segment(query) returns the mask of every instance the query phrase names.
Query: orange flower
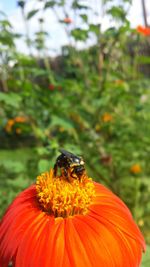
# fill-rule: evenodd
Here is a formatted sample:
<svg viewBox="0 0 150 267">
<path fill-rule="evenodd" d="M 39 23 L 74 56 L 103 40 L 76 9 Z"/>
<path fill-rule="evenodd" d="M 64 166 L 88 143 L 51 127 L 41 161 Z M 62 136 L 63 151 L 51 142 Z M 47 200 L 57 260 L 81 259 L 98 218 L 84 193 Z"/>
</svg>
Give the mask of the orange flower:
<svg viewBox="0 0 150 267">
<path fill-rule="evenodd" d="M 20 194 L 9 207 L 1 222 L 0 229 L 0 267 L 7 267 L 10 261 L 13 263 L 13 267 L 40 267 L 38 266 L 47 267 L 78 267 L 127 267 L 129 266 L 136 267 L 140 266 L 142 250 L 145 250 L 145 241 L 138 227 L 133 220 L 130 212 L 123 202 L 109 190 L 102 185 L 94 182 L 86 174 L 82 175 L 81 179 L 73 179 L 69 182 L 61 176 L 54 177 L 52 169 L 49 173 L 47 172 L 38 177 L 36 184 L 31 186 Z"/>
<path fill-rule="evenodd" d="M 5 131 L 9 133 L 11 132 L 13 127 L 15 123 L 23 123 L 27 121 L 27 118 L 22 116 L 18 116 L 12 119 L 9 119 L 7 122 L 7 123 L 5 127 Z"/>
<path fill-rule="evenodd" d="M 73 20 L 69 17 L 65 17 L 67 18 L 64 18 L 63 22 L 67 24 L 69 24 L 73 22 Z"/>
<path fill-rule="evenodd" d="M 7 122 L 7 123 L 5 127 L 5 131 L 9 133 L 12 131 L 12 128 L 15 123 L 14 119 L 9 119 Z"/>
<path fill-rule="evenodd" d="M 119 80 L 115 80 L 115 84 L 118 85 L 123 85 L 124 84 L 124 80 L 118 79 Z"/>
<path fill-rule="evenodd" d="M 112 121 L 113 117 L 112 119 L 112 115 L 106 112 L 106 114 L 105 112 L 102 116 L 102 121 L 104 122 L 108 122 Z"/>
<path fill-rule="evenodd" d="M 130 169 L 131 173 L 136 174 L 141 173 L 142 169 L 140 165 L 139 164 L 135 164 L 133 165 L 132 165 Z"/>
<path fill-rule="evenodd" d="M 139 25 L 136 30 L 137 30 L 137 32 L 145 36 L 149 36 L 150 34 L 150 27 L 144 27 L 140 25 Z"/>
<path fill-rule="evenodd" d="M 15 122 L 19 123 L 23 123 L 27 121 L 27 118 L 22 116 L 18 116 L 14 118 Z"/>
<path fill-rule="evenodd" d="M 21 128 L 16 128 L 16 132 L 17 134 L 21 134 L 22 131 Z"/>
</svg>

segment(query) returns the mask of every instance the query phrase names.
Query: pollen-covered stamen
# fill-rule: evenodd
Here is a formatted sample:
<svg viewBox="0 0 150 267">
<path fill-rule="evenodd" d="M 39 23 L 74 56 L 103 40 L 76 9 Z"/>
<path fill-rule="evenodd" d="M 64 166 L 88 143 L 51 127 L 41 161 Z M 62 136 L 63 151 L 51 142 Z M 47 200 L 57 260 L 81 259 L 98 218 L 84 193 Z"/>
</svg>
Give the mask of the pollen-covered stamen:
<svg viewBox="0 0 150 267">
<path fill-rule="evenodd" d="M 38 200 L 43 210 L 51 214 L 54 214 L 55 217 L 65 217 L 72 216 L 76 214 L 85 214 L 88 212 L 88 208 L 91 203 L 93 197 L 95 193 L 93 184 L 90 177 L 89 179 L 85 174 L 80 180 L 78 179 L 73 179 L 70 183 L 62 177 L 53 177 L 53 170 L 49 171 L 51 172 L 46 172 L 41 175 L 37 177 L 36 188 Z"/>
</svg>

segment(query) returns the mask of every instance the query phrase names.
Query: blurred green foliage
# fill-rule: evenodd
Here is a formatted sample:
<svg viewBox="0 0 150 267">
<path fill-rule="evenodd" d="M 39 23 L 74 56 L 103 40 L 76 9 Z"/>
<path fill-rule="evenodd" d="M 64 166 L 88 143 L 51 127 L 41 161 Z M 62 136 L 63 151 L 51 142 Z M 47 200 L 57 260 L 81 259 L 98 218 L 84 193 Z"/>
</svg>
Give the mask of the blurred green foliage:
<svg viewBox="0 0 150 267">
<path fill-rule="evenodd" d="M 102 32 L 100 23 L 91 23 L 89 14 L 94 12 L 90 5 L 84 5 L 79 1 L 71 1 L 72 4 L 70 8 L 86 27 L 72 26 L 72 21 L 67 12 L 65 1 L 46 1 L 43 7 L 43 12 L 48 9 L 56 13 L 59 8 L 64 12 L 64 19 L 58 17 L 61 27 L 65 29 L 67 36 L 72 42 L 62 48 L 62 54 L 54 59 L 49 57 L 45 43 L 48 34 L 43 27 L 44 18 L 38 17 L 39 31 L 31 40 L 27 32 L 23 35 L 15 33 L 7 17 L 1 13 L 0 22 L 0 82 L 1 86 L 0 99 L 0 214 L 1 217 L 8 205 L 19 192 L 35 181 L 37 175 L 53 166 L 58 153 L 58 149 L 62 147 L 76 154 L 83 155 L 89 175 L 98 181 L 106 185 L 124 200 L 132 212 L 135 219 L 142 230 L 148 243 L 150 243 L 150 167 L 149 163 L 150 147 L 150 81 L 141 70 L 141 66 L 149 67 L 149 55 L 140 55 L 140 49 L 142 45 L 150 46 L 148 37 L 140 36 L 135 30 L 131 29 L 127 16 L 128 7 L 131 1 L 121 1 L 118 7 L 114 6 L 112 1 L 104 1 L 106 15 L 116 22 L 116 25 Z M 41 11 L 37 9 L 26 12 L 24 1 L 18 1 L 25 24 L 29 26 L 30 20 Z M 22 54 L 15 48 L 15 41 L 14 40 L 24 38 L 29 50 L 29 55 Z M 94 45 L 81 50 L 76 49 L 78 42 L 86 43 L 92 37 L 96 39 Z M 32 56 L 31 47 L 36 47 L 38 56 Z M 147 266 L 147 256 L 145 256 L 142 267 Z M 97 19 L 99 14 L 94 14 Z"/>
</svg>

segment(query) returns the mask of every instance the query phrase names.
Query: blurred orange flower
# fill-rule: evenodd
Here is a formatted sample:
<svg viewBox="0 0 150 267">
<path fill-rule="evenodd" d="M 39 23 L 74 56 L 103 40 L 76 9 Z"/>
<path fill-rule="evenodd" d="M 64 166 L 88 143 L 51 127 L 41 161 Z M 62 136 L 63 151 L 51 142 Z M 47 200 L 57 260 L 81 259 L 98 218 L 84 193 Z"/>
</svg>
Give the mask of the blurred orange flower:
<svg viewBox="0 0 150 267">
<path fill-rule="evenodd" d="M 23 123 L 27 121 L 27 118 L 22 116 L 18 116 L 14 118 L 14 121 L 18 123 Z"/>
<path fill-rule="evenodd" d="M 23 123 L 27 121 L 27 118 L 22 116 L 18 116 L 12 119 L 9 119 L 7 122 L 7 123 L 5 127 L 5 131 L 9 133 L 12 132 L 12 129 L 16 122 L 17 123 Z"/>
<path fill-rule="evenodd" d="M 141 173 L 142 169 L 140 165 L 139 164 L 135 164 L 133 165 L 132 165 L 130 169 L 131 173 L 136 174 Z"/>
<path fill-rule="evenodd" d="M 14 119 L 9 119 L 7 122 L 7 123 L 5 127 L 5 131 L 9 133 L 12 131 L 12 128 L 15 122 Z"/>
<path fill-rule="evenodd" d="M 118 79 L 119 80 L 115 80 L 115 84 L 118 85 L 123 85 L 124 84 L 124 80 Z"/>
<path fill-rule="evenodd" d="M 142 250 L 145 250 L 145 241 L 138 227 L 133 220 L 131 213 L 123 202 L 109 190 L 102 185 L 94 182 L 86 174 L 82 175 L 81 179 L 73 179 L 69 182 L 62 176 L 54 177 L 53 170 L 49 171 L 37 177 L 36 185 L 33 185 L 18 195 L 5 214 L 0 225 L 0 267 L 7 267 L 11 260 L 13 267 L 40 267 L 50 267 L 100 267 L 126 267 L 130 266 L 135 267 L 139 267 L 141 262 Z"/>
<path fill-rule="evenodd" d="M 146 27 L 139 25 L 136 30 L 137 30 L 137 32 L 145 36 L 149 36 L 150 34 L 150 27 Z"/>
<path fill-rule="evenodd" d="M 65 17 L 67 18 L 64 18 L 63 22 L 67 24 L 70 24 L 74 21 L 69 17 Z"/>
<path fill-rule="evenodd" d="M 17 134 L 21 134 L 22 131 L 21 128 L 16 128 L 16 132 Z"/>
<path fill-rule="evenodd" d="M 102 116 L 102 121 L 104 122 L 108 122 L 112 121 L 113 118 L 111 114 L 106 112 L 106 114 L 105 112 Z"/>
</svg>

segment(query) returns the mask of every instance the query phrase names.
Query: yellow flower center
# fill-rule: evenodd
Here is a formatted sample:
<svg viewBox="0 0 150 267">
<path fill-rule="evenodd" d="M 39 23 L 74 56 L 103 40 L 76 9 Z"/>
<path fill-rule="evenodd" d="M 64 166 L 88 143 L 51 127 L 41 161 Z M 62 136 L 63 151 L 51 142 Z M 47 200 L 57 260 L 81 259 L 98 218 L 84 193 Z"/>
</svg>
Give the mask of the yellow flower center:
<svg viewBox="0 0 150 267">
<path fill-rule="evenodd" d="M 54 177 L 52 168 L 50 172 L 46 172 L 37 177 L 36 187 L 37 195 L 38 200 L 40 204 L 44 211 L 54 215 L 56 217 L 65 217 L 72 216 L 76 214 L 85 214 L 88 212 L 88 208 L 90 204 L 95 193 L 94 186 L 92 179 L 87 177 L 87 175 L 83 175 L 80 180 L 78 179 L 73 179 L 69 182 L 61 176 Z"/>
</svg>

